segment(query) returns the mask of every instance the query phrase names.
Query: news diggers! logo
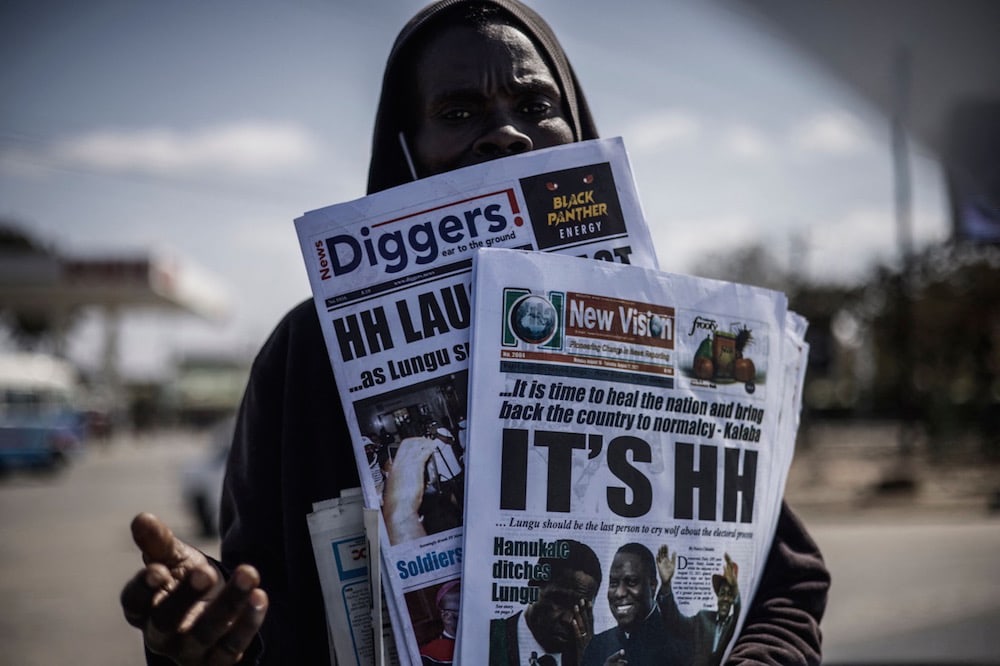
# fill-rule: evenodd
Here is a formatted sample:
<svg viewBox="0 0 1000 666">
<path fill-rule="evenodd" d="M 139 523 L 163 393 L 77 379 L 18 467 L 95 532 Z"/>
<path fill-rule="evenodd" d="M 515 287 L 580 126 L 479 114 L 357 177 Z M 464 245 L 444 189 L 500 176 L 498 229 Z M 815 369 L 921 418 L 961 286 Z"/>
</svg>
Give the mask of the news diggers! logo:
<svg viewBox="0 0 1000 666">
<path fill-rule="evenodd" d="M 515 347 L 522 343 L 544 349 L 560 350 L 563 346 L 565 313 L 565 292 L 549 292 L 547 296 L 535 294 L 528 289 L 518 288 L 505 288 L 503 292 L 502 345 L 506 347 Z"/>
</svg>

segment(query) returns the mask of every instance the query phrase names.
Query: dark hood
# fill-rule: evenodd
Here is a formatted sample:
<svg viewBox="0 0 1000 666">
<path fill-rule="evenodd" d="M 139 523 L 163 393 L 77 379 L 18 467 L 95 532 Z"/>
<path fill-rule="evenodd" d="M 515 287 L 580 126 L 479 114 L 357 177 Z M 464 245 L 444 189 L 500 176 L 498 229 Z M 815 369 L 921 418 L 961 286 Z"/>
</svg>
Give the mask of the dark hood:
<svg viewBox="0 0 1000 666">
<path fill-rule="evenodd" d="M 373 193 L 411 181 L 411 175 L 399 143 L 398 134 L 405 126 L 403 115 L 407 110 L 406 92 L 409 88 L 401 78 L 405 68 L 400 64 L 407 60 L 407 47 L 418 36 L 438 23 L 435 19 L 443 12 L 456 5 L 495 5 L 513 18 L 515 24 L 530 37 L 554 69 L 553 73 L 561 89 L 566 113 L 576 141 L 598 138 L 598 134 L 582 90 L 562 48 L 548 24 L 534 11 L 515 0 L 440 0 L 423 9 L 407 23 L 398 36 L 388 57 L 375 124 L 367 191 Z"/>
</svg>

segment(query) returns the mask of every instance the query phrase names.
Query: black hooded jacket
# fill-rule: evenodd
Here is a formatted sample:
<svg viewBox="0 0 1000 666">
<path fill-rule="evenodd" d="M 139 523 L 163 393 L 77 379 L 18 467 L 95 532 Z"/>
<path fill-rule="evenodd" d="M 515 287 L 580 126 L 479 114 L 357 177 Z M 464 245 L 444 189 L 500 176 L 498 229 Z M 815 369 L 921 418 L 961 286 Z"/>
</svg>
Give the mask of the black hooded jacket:
<svg viewBox="0 0 1000 666">
<path fill-rule="evenodd" d="M 243 663 L 320 665 L 329 663 L 324 607 L 306 520 L 314 502 L 337 496 L 344 489 L 360 485 L 345 419 L 314 305 L 309 299 L 291 310 L 276 328 L 256 357 L 240 410 L 224 484 L 221 510 L 223 570 L 231 570 L 240 563 L 250 563 L 258 569 L 271 604 L 262 630 Z M 817 548 L 787 509 L 782 515 L 766 571 L 732 662 L 782 664 L 819 663 L 820 637 L 818 624 L 825 605 L 829 577 Z M 397 133 L 407 130 L 403 97 L 407 89 L 405 66 L 413 44 L 440 25 L 454 5 L 467 4 L 462 0 L 442 0 L 423 10 L 405 26 L 394 45 L 386 67 L 374 135 L 368 185 L 370 194 L 411 180 Z M 547 59 L 561 90 L 576 140 L 597 138 L 597 132 L 575 75 L 550 28 L 537 14 L 514 0 L 493 0 L 533 41 Z M 150 655 L 150 663 L 162 663 Z"/>
</svg>

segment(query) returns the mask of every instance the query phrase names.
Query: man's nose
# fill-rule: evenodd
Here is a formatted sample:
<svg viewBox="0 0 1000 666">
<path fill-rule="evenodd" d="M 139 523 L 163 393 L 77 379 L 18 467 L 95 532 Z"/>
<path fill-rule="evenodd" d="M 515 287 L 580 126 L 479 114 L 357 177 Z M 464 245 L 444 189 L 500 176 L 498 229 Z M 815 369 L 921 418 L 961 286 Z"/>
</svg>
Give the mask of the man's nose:
<svg viewBox="0 0 1000 666">
<path fill-rule="evenodd" d="M 495 122 L 490 129 L 483 133 L 475 143 L 473 149 L 478 156 L 491 159 L 529 151 L 533 149 L 533 143 L 530 137 L 515 125 L 509 122 Z"/>
</svg>

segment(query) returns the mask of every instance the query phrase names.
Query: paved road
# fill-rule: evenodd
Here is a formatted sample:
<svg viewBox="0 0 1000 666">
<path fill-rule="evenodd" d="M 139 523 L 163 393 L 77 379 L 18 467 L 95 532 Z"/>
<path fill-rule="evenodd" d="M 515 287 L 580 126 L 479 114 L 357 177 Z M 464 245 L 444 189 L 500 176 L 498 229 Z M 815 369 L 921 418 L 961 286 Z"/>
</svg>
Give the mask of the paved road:
<svg viewBox="0 0 1000 666">
<path fill-rule="evenodd" d="M 996 572 L 1000 550 L 1000 520 L 969 516 L 935 517 L 932 521 L 901 514 L 861 523 L 828 517 L 810 521 L 811 528 L 823 551 L 834 579 L 829 602 L 829 611 L 824 623 L 826 663 L 956 663 L 961 662 L 1000 663 L 1000 575 Z"/>
<path fill-rule="evenodd" d="M 176 488 L 177 469 L 182 460 L 195 454 L 197 438 L 170 437 L 158 438 L 143 445 L 133 441 L 113 443 L 107 450 L 93 449 L 61 475 L 49 478 L 18 474 L 0 480 L 0 597 L 5 605 L 0 615 L 0 663 L 22 666 L 87 665 L 111 666 L 142 663 L 140 634 L 123 622 L 117 599 L 122 583 L 141 566 L 127 528 L 134 513 L 147 508 L 178 526 L 178 532 L 194 532 L 194 526 L 184 515 Z"/>
<path fill-rule="evenodd" d="M 179 465 L 198 451 L 199 438 L 168 435 L 143 443 L 121 440 L 105 450 L 94 450 L 60 477 L 46 478 L 16 475 L 0 480 L 0 598 L 5 602 L 0 618 L 1 662 L 23 666 L 64 664 L 113 666 L 142 663 L 138 634 L 121 619 L 117 598 L 121 583 L 139 567 L 127 527 L 133 514 L 146 508 L 171 521 L 184 536 L 191 537 L 196 529 L 180 504 L 176 482 Z M 874 519 L 840 515 L 808 514 L 808 521 L 827 558 L 835 579 L 825 626 L 827 663 L 972 661 L 1000 664 L 1000 576 L 996 575 L 1000 544 L 1000 520 L 964 515 L 937 514 L 932 517 L 897 512 Z M 202 547 L 214 551 L 214 544 L 199 542 Z"/>
</svg>

